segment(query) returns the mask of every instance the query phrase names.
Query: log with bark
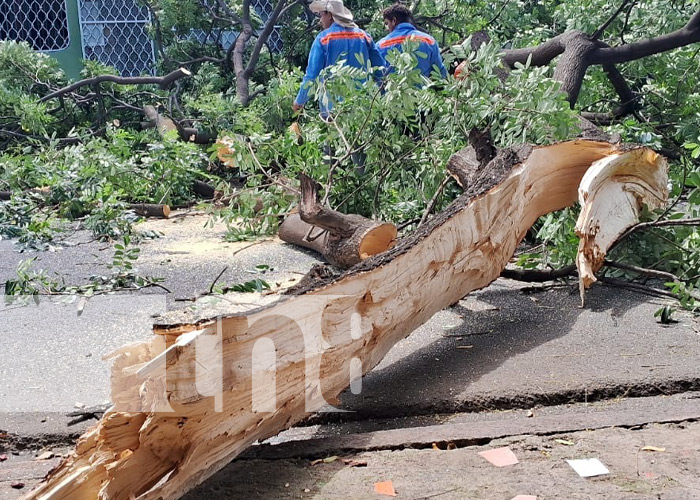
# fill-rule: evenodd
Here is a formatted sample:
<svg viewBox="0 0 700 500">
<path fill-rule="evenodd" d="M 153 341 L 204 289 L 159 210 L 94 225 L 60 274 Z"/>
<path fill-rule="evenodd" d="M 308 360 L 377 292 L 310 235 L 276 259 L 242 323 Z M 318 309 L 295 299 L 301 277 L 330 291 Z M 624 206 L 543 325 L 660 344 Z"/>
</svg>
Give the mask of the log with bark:
<svg viewBox="0 0 700 500">
<path fill-rule="evenodd" d="M 333 399 L 347 386 L 379 363 L 390 348 L 437 312 L 496 279 L 530 226 L 543 214 L 569 206 L 577 200 L 577 188 L 586 171 L 596 172 L 584 192 L 583 211 L 600 222 L 579 224 L 587 238 L 583 248 L 596 248 L 590 267 L 610 243 L 605 231 L 590 228 L 630 224 L 626 217 L 618 224 L 615 211 L 597 220 L 599 211 L 586 205 L 602 202 L 611 207 L 611 201 L 600 197 L 606 193 L 624 196 L 623 203 L 654 204 L 665 196 L 665 160 L 649 149 L 621 150 L 610 143 L 579 140 L 543 147 L 524 147 L 500 152 L 478 176 L 474 176 L 458 200 L 392 249 L 364 261 L 329 282 L 321 280 L 291 295 L 266 295 L 253 302 L 247 294 L 236 310 L 185 320 L 160 320 L 150 341 L 126 346 L 113 354 L 112 396 L 113 406 L 96 426 L 80 438 L 73 453 L 27 498 L 49 500 L 141 500 L 176 499 L 226 465 L 249 445 L 287 428 Z M 614 178 L 625 183 L 607 192 L 604 187 Z M 612 165 L 623 166 L 618 175 L 607 175 Z M 588 261 L 590 252 L 584 251 L 581 258 Z"/>
<path fill-rule="evenodd" d="M 164 204 L 158 204 L 139 203 L 135 204 L 130 204 L 129 207 L 132 210 L 137 214 L 144 217 L 165 218 L 169 218 L 171 211 L 170 205 Z"/>
<path fill-rule="evenodd" d="M 397 229 L 393 224 L 369 219 L 355 214 L 344 214 L 323 206 L 319 202 L 318 195 L 319 185 L 311 178 L 303 174 L 300 176 L 301 194 L 301 201 L 298 212 L 287 217 L 280 226 L 278 235 L 283 241 L 315 250 L 324 256 L 330 263 L 339 268 L 346 269 L 368 258 L 388 250 L 396 243 Z"/>
</svg>

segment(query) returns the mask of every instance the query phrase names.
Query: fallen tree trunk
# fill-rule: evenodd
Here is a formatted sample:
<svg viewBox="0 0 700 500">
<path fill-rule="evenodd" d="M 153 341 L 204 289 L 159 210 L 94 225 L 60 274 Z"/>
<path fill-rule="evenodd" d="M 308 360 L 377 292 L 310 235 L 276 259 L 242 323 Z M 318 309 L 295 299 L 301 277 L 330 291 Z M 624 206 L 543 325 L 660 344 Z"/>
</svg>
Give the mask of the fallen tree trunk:
<svg viewBox="0 0 700 500">
<path fill-rule="evenodd" d="M 396 243 L 397 229 L 393 224 L 373 220 L 354 214 L 344 214 L 322 206 L 318 200 L 319 185 L 312 179 L 302 173 L 300 177 L 301 191 L 301 200 L 298 213 L 289 215 L 280 226 L 278 234 L 283 241 L 315 250 L 324 256 L 330 263 L 339 268 L 346 269 L 370 257 L 386 251 Z"/>
<path fill-rule="evenodd" d="M 637 166 L 629 174 L 664 180 L 665 160 L 647 149 L 620 151 L 608 143 L 580 140 L 548 146 L 501 152 L 450 207 L 388 252 L 362 262 L 331 282 L 321 281 L 293 296 L 261 296 L 254 305 L 247 295 L 235 311 L 174 322 L 161 320 L 151 341 L 124 347 L 113 355 L 112 406 L 97 426 L 80 438 L 75 450 L 28 499 L 57 500 L 141 500 L 176 499 L 220 469 L 253 442 L 274 435 L 323 405 L 377 364 L 394 344 L 430 318 L 436 312 L 494 281 L 508 262 L 521 238 L 540 215 L 566 207 L 576 201 L 578 185 L 590 165 L 613 155 L 621 162 L 634 162 Z M 590 233 L 589 245 L 596 241 L 596 234 Z M 654 193 L 663 192 L 663 187 L 653 186 Z M 648 203 L 646 194 L 635 199 Z M 584 202 L 597 202 L 597 195 Z M 648 169 L 659 173 L 646 176 Z"/>
</svg>

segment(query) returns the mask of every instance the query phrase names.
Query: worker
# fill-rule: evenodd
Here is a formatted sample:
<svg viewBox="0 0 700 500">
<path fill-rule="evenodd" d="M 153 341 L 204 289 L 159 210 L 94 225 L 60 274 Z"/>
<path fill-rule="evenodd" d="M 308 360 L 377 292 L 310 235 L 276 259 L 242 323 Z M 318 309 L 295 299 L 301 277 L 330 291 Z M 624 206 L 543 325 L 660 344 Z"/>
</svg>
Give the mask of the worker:
<svg viewBox="0 0 700 500">
<path fill-rule="evenodd" d="M 312 45 L 308 60 L 306 72 L 300 89 L 293 103 L 294 112 L 301 110 L 308 100 L 311 83 L 318 78 L 323 69 L 344 60 L 346 65 L 358 68 L 362 67 L 361 61 L 370 62 L 373 67 L 383 68 L 386 64 L 371 36 L 355 24 L 350 10 L 346 8 L 341 0 L 321 0 L 312 2 L 310 6 L 311 11 L 318 14 L 323 31 L 317 35 Z M 332 106 L 330 99 L 320 99 L 321 114 L 326 118 Z M 381 71 L 374 73 L 375 80 L 379 80 L 381 76 Z"/>
<path fill-rule="evenodd" d="M 447 78 L 447 71 L 443 63 L 438 45 L 435 39 L 428 34 L 417 30 L 412 23 L 412 12 L 405 6 L 397 3 L 383 10 L 382 14 L 385 26 L 390 33 L 377 43 L 382 56 L 386 58 L 389 51 L 396 50 L 402 51 L 402 44 L 409 39 L 418 43 L 417 51 L 426 56 L 417 58 L 418 67 L 424 76 L 429 77 L 434 70 L 438 71 L 443 78 Z"/>
</svg>

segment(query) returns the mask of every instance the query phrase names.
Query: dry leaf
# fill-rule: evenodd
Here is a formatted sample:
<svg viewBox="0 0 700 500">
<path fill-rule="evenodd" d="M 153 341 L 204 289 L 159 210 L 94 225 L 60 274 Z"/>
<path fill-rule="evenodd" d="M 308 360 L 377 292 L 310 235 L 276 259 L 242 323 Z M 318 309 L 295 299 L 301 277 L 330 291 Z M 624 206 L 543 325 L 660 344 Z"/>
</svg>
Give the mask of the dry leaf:
<svg viewBox="0 0 700 500">
<path fill-rule="evenodd" d="M 365 467 L 369 464 L 365 461 L 358 460 L 352 459 L 344 459 L 343 462 L 346 465 L 352 467 Z"/>
<path fill-rule="evenodd" d="M 381 495 L 390 496 L 397 496 L 392 481 L 385 481 L 383 482 L 378 482 L 374 484 L 374 488 L 375 492 Z"/>
<path fill-rule="evenodd" d="M 572 441 L 571 441 L 563 439 L 555 439 L 555 441 L 556 443 L 568 446 L 573 446 L 576 444 Z"/>
<path fill-rule="evenodd" d="M 661 452 L 665 452 L 666 450 L 666 448 L 661 447 L 649 446 L 645 446 L 641 448 L 641 451 Z"/>
<path fill-rule="evenodd" d="M 48 460 L 54 457 L 55 456 L 53 452 L 48 451 L 39 455 L 36 459 L 38 461 Z"/>
<path fill-rule="evenodd" d="M 323 463 L 331 463 L 335 461 L 340 457 L 337 456 L 332 456 L 321 459 L 317 459 L 311 462 L 311 465 L 314 466 Z"/>
</svg>

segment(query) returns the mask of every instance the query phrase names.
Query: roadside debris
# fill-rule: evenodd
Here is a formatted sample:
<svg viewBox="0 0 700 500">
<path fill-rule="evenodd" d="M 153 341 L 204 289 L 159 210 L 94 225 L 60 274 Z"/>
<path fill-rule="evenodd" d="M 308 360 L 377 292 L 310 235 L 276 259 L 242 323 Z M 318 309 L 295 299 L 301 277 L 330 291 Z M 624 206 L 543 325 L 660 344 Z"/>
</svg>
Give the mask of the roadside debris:
<svg viewBox="0 0 700 500">
<path fill-rule="evenodd" d="M 351 467 L 367 467 L 368 463 L 366 461 L 353 459 L 343 459 L 343 463 L 348 466 Z"/>
<path fill-rule="evenodd" d="M 496 467 L 502 467 L 512 465 L 519 463 L 517 457 L 509 447 L 503 447 L 484 451 L 477 453 Z"/>
<path fill-rule="evenodd" d="M 569 465 L 574 469 L 580 477 L 590 477 L 609 474 L 609 471 L 605 465 L 596 458 L 585 459 L 566 460 Z"/>
<path fill-rule="evenodd" d="M 312 467 L 313 466 L 324 463 L 331 463 L 336 461 L 339 457 L 337 456 L 332 456 L 321 459 L 317 459 L 311 462 Z"/>
<path fill-rule="evenodd" d="M 381 495 L 389 496 L 393 497 L 397 495 L 393 486 L 393 482 L 391 480 L 387 481 L 374 483 L 374 488 L 375 492 Z"/>
<path fill-rule="evenodd" d="M 38 461 L 43 461 L 48 460 L 54 457 L 55 455 L 52 451 L 47 451 L 37 456 L 36 459 Z"/>
<path fill-rule="evenodd" d="M 555 441 L 556 443 L 568 446 L 573 446 L 576 444 L 572 441 L 571 441 L 563 439 L 555 439 Z"/>
</svg>

